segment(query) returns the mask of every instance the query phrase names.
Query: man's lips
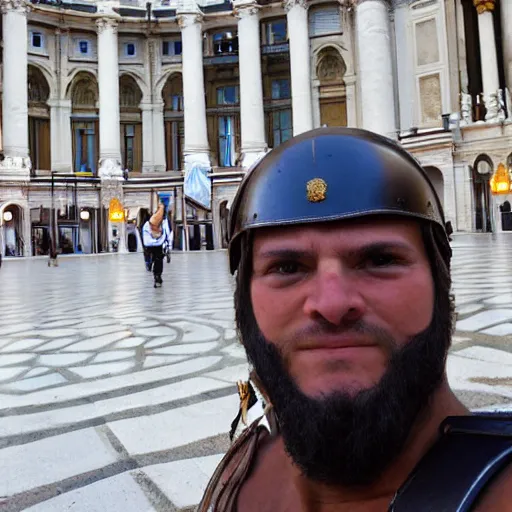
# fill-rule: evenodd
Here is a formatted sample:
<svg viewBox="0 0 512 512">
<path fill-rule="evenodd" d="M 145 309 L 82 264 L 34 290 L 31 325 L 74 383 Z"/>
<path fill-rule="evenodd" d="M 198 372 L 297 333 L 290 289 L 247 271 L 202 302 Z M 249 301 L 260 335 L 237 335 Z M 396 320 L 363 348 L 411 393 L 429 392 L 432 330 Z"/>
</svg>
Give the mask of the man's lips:
<svg viewBox="0 0 512 512">
<path fill-rule="evenodd" d="M 297 349 L 301 351 L 326 350 L 331 350 L 351 348 L 358 348 L 373 347 L 377 345 L 374 341 L 355 335 L 331 335 L 327 334 L 315 339 L 309 339 L 305 342 L 299 344 Z"/>
</svg>

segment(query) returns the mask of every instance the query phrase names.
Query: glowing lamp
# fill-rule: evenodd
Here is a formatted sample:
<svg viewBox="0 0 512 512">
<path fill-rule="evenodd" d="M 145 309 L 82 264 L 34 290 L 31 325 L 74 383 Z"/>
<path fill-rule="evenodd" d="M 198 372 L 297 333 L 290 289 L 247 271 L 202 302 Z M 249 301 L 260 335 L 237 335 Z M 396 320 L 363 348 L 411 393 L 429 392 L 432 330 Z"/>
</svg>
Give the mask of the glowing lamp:
<svg viewBox="0 0 512 512">
<path fill-rule="evenodd" d="M 122 205 L 120 201 L 116 198 L 115 198 L 110 201 L 109 210 L 109 220 L 112 222 L 123 222 L 125 218 L 125 213 Z"/>
<path fill-rule="evenodd" d="M 11 211 L 5 211 L 3 214 L 3 219 L 5 222 L 9 222 L 13 219 L 13 215 Z"/>
<path fill-rule="evenodd" d="M 82 210 L 80 213 L 80 216 L 81 220 L 86 221 L 88 221 L 90 218 L 90 212 L 86 210 Z"/>
<path fill-rule="evenodd" d="M 492 176 L 490 180 L 491 191 L 493 195 L 503 195 L 511 193 L 511 186 L 512 184 L 509 172 L 508 171 L 504 164 L 500 163 Z"/>
</svg>

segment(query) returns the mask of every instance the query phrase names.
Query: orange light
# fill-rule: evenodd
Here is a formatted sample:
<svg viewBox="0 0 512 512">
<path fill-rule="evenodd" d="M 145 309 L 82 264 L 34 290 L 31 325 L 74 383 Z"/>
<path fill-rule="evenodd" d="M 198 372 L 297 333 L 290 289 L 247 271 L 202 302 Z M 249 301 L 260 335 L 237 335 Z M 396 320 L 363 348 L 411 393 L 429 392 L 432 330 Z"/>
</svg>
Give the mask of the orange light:
<svg viewBox="0 0 512 512">
<path fill-rule="evenodd" d="M 509 172 L 508 171 L 504 164 L 500 163 L 498 167 L 491 178 L 490 183 L 491 191 L 493 195 L 504 195 L 510 193 L 512 184 Z"/>
<path fill-rule="evenodd" d="M 109 220 L 112 222 L 123 222 L 125 218 L 125 215 L 123 207 L 120 201 L 116 197 L 110 201 L 109 208 Z"/>
</svg>

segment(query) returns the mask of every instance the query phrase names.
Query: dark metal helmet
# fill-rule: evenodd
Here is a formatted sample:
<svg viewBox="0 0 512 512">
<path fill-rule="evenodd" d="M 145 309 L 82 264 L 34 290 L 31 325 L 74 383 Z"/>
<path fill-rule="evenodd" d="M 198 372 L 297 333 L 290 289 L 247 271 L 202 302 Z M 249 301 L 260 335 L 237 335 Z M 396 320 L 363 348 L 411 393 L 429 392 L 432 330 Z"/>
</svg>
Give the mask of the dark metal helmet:
<svg viewBox="0 0 512 512">
<path fill-rule="evenodd" d="M 395 142 L 376 134 L 364 130 L 344 128 L 320 128 L 302 134 L 291 139 L 270 152 L 249 171 L 240 186 L 231 209 L 229 237 L 230 270 L 233 274 L 239 265 L 241 254 L 241 238 L 244 233 L 255 228 L 323 222 L 374 215 L 395 215 L 412 217 L 426 220 L 441 228 L 441 241 L 448 243 L 442 206 L 433 186 L 425 172 L 415 159 Z"/>
</svg>

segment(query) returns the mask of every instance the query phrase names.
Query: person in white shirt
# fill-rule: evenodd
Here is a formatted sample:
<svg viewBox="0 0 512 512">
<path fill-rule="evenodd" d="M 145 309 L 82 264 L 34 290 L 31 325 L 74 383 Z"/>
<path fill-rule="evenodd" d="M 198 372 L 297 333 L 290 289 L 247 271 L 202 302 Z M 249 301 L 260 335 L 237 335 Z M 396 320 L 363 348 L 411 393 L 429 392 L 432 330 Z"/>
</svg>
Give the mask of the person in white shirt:
<svg viewBox="0 0 512 512">
<path fill-rule="evenodd" d="M 154 288 L 161 287 L 163 282 L 162 278 L 164 251 L 172 247 L 173 235 L 166 213 L 166 209 L 165 205 L 160 203 L 157 212 L 143 225 L 143 243 L 146 249 L 151 255 L 154 280 Z"/>
</svg>

